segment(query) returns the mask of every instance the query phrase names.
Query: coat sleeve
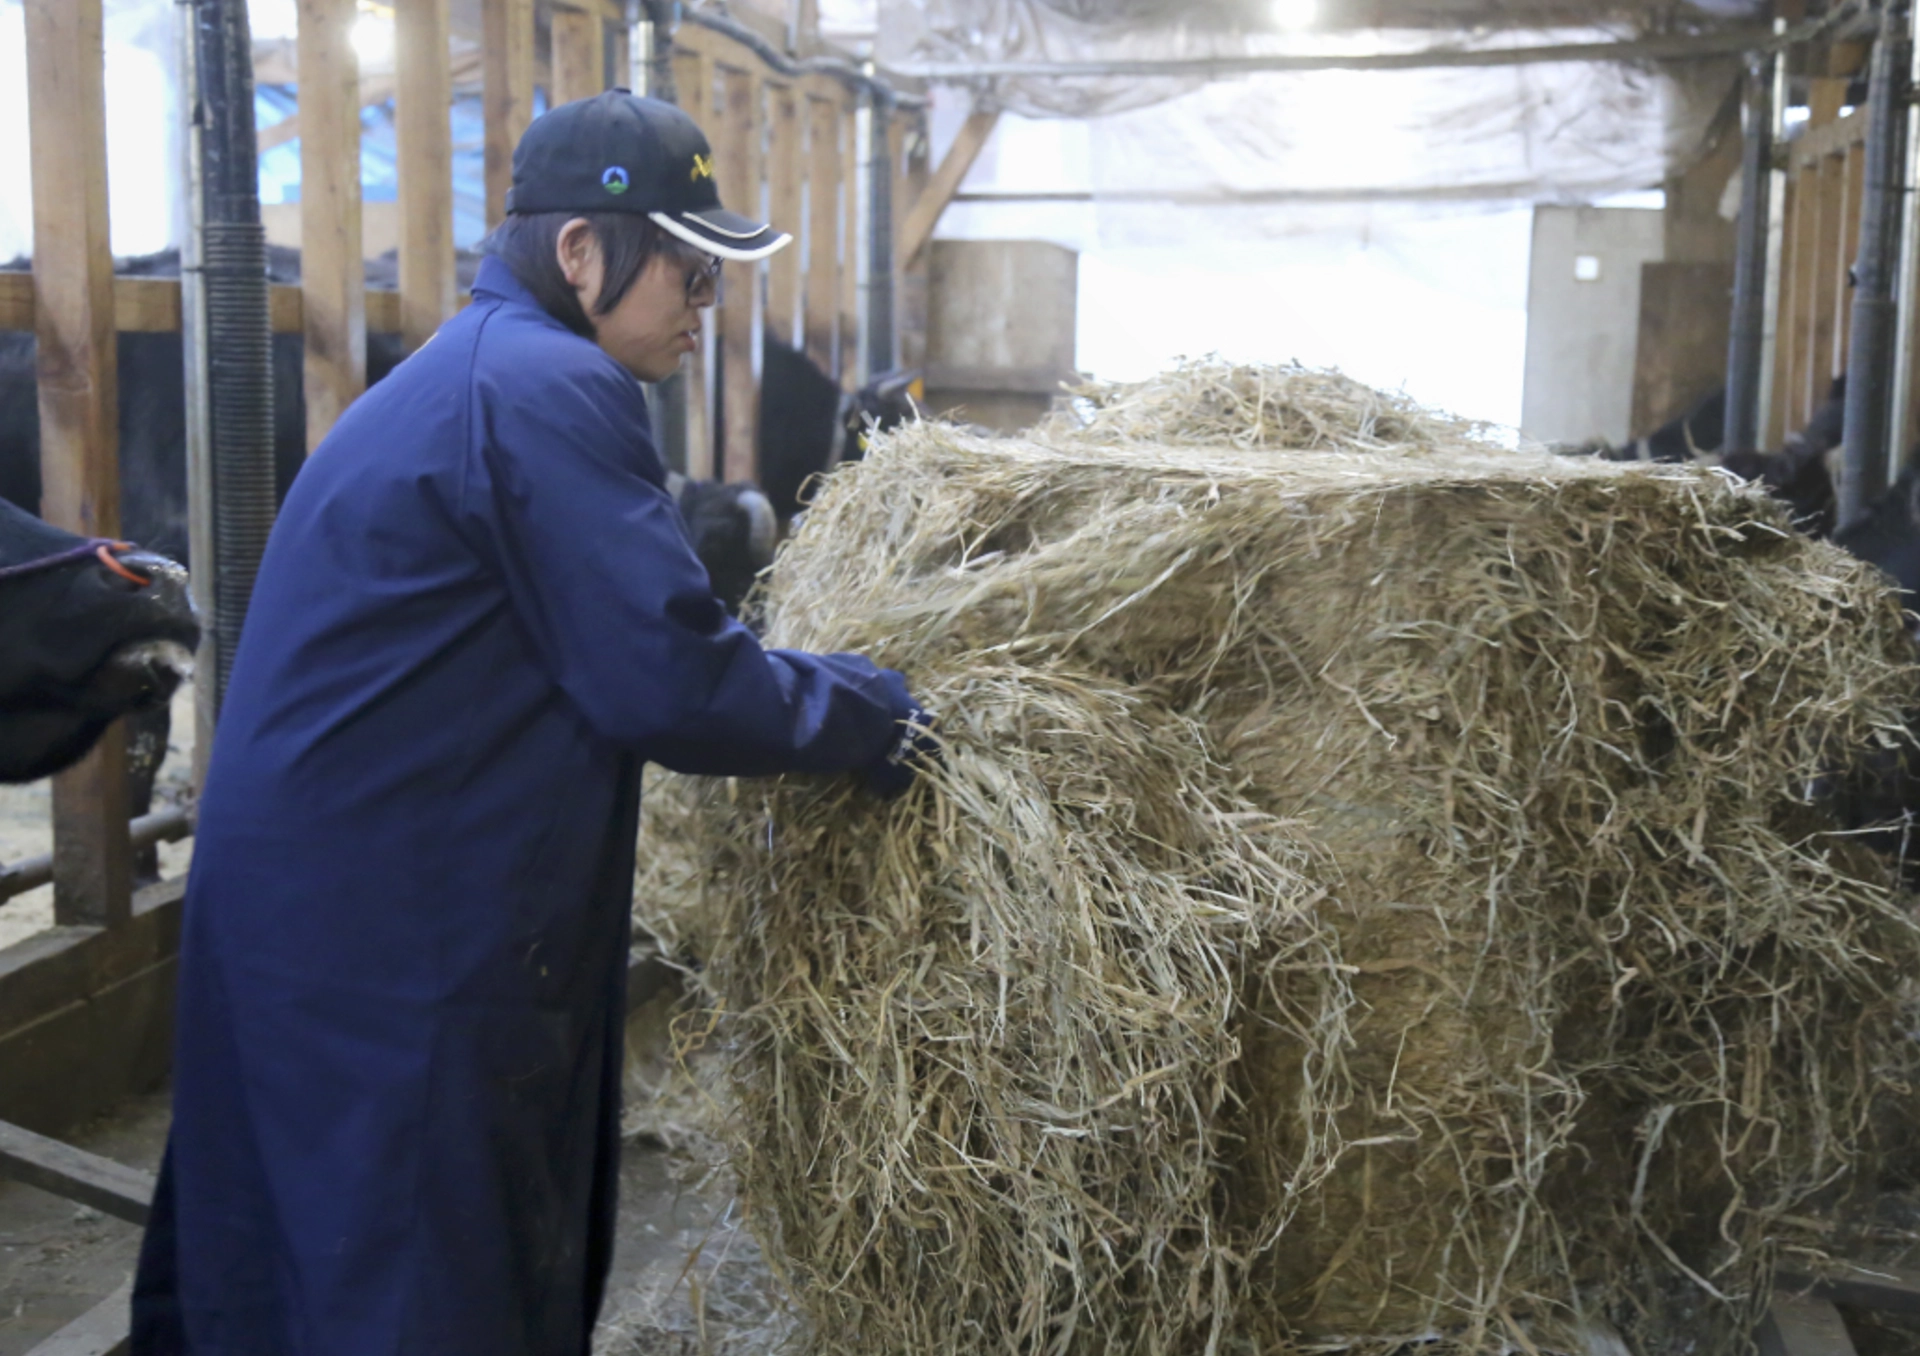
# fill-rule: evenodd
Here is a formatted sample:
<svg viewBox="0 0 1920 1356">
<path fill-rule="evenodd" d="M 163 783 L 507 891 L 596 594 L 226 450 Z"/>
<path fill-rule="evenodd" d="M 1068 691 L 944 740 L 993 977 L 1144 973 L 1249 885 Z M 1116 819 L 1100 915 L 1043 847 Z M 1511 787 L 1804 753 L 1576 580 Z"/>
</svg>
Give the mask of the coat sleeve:
<svg viewBox="0 0 1920 1356">
<path fill-rule="evenodd" d="M 857 770 L 884 757 L 900 735 L 900 722 L 918 713 L 901 675 L 858 656 L 764 650 L 750 631 L 727 615 L 690 545 L 647 434 L 645 403 L 637 383 L 609 367 L 540 380 L 538 392 L 478 389 L 464 503 L 489 539 L 517 615 L 548 674 L 600 734 L 671 770 L 711 776 Z"/>
</svg>

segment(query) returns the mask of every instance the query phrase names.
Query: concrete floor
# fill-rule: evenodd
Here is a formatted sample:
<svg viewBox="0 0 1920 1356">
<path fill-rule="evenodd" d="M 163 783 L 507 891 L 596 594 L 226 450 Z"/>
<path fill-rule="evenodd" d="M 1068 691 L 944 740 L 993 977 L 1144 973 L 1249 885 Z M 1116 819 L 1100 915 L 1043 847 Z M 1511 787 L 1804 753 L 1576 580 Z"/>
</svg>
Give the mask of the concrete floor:
<svg viewBox="0 0 1920 1356">
<path fill-rule="evenodd" d="M 779 1304 L 776 1286 L 750 1236 L 741 1228 L 730 1179 L 709 1136 L 685 1125 L 684 1098 L 659 1116 L 648 1102 L 630 1097 L 630 1136 L 625 1147 L 618 1245 L 595 1356 L 768 1356 L 787 1349 L 793 1326 Z M 83 1314 L 131 1276 L 138 1254 L 139 1229 L 18 1183 L 0 1182 L 0 1356 L 22 1356 L 60 1327 Z M 170 1102 L 165 1091 L 137 1098 L 68 1138 L 91 1151 L 152 1172 L 164 1149 Z"/>
</svg>

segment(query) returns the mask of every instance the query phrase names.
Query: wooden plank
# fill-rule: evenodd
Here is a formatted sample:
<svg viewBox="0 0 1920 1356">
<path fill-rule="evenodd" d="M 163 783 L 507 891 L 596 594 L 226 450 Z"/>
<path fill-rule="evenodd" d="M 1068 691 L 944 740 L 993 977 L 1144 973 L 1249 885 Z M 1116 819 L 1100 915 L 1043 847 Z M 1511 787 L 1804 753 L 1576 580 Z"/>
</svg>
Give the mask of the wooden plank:
<svg viewBox="0 0 1920 1356">
<path fill-rule="evenodd" d="M 1798 320 L 1798 299 L 1794 284 L 1797 252 L 1800 237 L 1795 224 L 1799 201 L 1799 176 L 1788 174 L 1786 179 L 1782 213 L 1782 236 L 1774 352 L 1774 374 L 1763 436 L 1764 447 L 1779 448 L 1785 436 L 1794 347 L 1793 338 Z M 1724 358 L 1714 358 L 1721 368 L 1724 383 Z M 1646 295 L 1643 289 L 1642 301 L 1644 317 Z"/>
<path fill-rule="evenodd" d="M 713 317 L 710 311 L 703 326 L 701 344 L 686 360 L 687 475 L 696 479 L 712 479 L 715 474 L 715 440 L 712 421 L 712 394 Z M 679 104 L 712 142 L 715 138 L 714 73 L 710 59 L 701 52 L 684 48 L 680 37 L 701 31 L 688 24 L 675 34 L 674 79 Z"/>
<path fill-rule="evenodd" d="M 857 390 L 863 377 L 859 369 L 859 341 L 864 328 L 860 283 L 860 195 L 858 182 L 862 157 L 857 141 L 857 103 L 850 95 L 843 99 L 839 121 L 840 159 L 843 170 L 840 188 L 841 204 L 841 257 L 838 332 L 839 353 L 836 367 L 843 391 Z"/>
<path fill-rule="evenodd" d="M 43 518 L 87 537 L 119 535 L 117 356 L 106 163 L 102 0 L 30 0 L 25 9 L 30 149 L 35 240 L 33 274 Z M 128 811 L 124 729 L 118 722 L 81 762 L 52 779 L 56 923 L 113 926 L 125 921 L 131 908 L 132 860 L 125 833 Z"/>
<path fill-rule="evenodd" d="M 1846 78 L 1813 77 L 1809 82 L 1809 128 L 1825 127 L 1839 120 L 1841 108 L 1845 105 L 1847 91 L 1850 81 Z"/>
<path fill-rule="evenodd" d="M 141 1226 L 146 1222 L 155 1185 L 154 1176 L 0 1120 L 0 1173 L 7 1177 L 91 1207 L 113 1217 Z"/>
<path fill-rule="evenodd" d="M 1802 428 L 1825 397 L 1836 336 L 1836 319 L 1844 303 L 1844 290 L 1832 264 L 1839 250 L 1844 207 L 1843 158 L 1829 157 L 1823 160 L 1815 178 L 1806 183 L 1817 198 L 1814 237 L 1813 289 L 1809 305 L 1810 348 L 1790 427 Z"/>
<path fill-rule="evenodd" d="M 757 321 L 761 298 L 757 277 L 760 264 L 727 264 L 728 273 L 717 314 L 722 378 L 725 384 L 719 462 L 723 480 L 744 484 L 757 480 L 758 378 Z M 759 208 L 762 184 L 761 126 L 758 78 L 752 71 L 727 67 L 720 71 L 722 106 L 714 144 L 717 181 L 722 202 L 750 215 Z"/>
<path fill-rule="evenodd" d="M 1789 346 L 1789 381 L 1784 405 L 1783 428 L 1790 430 L 1804 422 L 1804 395 L 1813 353 L 1812 318 L 1818 269 L 1817 230 L 1820 186 L 1816 172 L 1804 171 L 1791 177 L 1795 190 L 1795 214 L 1791 221 L 1793 270 L 1791 277 L 1793 327 L 1786 340 Z"/>
<path fill-rule="evenodd" d="M 909 209 L 899 235 L 898 258 L 909 265 L 915 261 L 932 238 L 939 219 L 987 143 L 999 120 L 999 110 L 976 107 L 969 115 L 954 142 L 933 174 L 927 190 Z"/>
<path fill-rule="evenodd" d="M 179 283 L 175 280 L 119 277 L 113 281 L 114 324 L 118 332 L 177 332 L 180 327 Z M 0 272 L 0 330 L 33 330 L 35 321 L 33 275 L 23 272 Z M 368 289 L 365 294 L 364 308 L 368 333 L 403 332 L 402 294 L 388 289 Z M 304 307 L 300 287 L 277 285 L 270 288 L 271 327 L 274 333 L 303 333 Z M 454 292 L 451 309 L 456 312 L 470 301 L 468 294 Z"/>
<path fill-rule="evenodd" d="M 767 175 L 770 222 L 780 229 L 793 233 L 797 241 L 803 234 L 802 184 L 805 153 L 800 107 L 802 96 L 789 83 L 768 84 L 769 123 Z M 801 344 L 801 296 L 802 252 L 797 243 L 777 252 L 768 262 L 767 311 L 765 324 L 768 333 L 788 344 Z"/>
<path fill-rule="evenodd" d="M 533 102 L 534 18 L 533 0 L 483 0 L 483 107 L 487 226 L 490 230 L 504 218 L 506 198 L 512 183 L 512 153 L 531 119 Z"/>
<path fill-rule="evenodd" d="M 1757 1335 L 1760 1356 L 1855 1356 L 1855 1349 L 1841 1316 L 1830 1301 L 1812 1296 L 1776 1295 Z"/>
<path fill-rule="evenodd" d="M 926 366 L 930 315 L 930 251 L 922 249 L 916 258 L 897 265 L 896 288 L 898 367 L 920 370 Z M 896 126 L 904 134 L 895 202 L 903 204 L 919 202 L 930 185 L 932 173 L 927 116 L 925 109 L 900 109 L 896 114 Z"/>
<path fill-rule="evenodd" d="M 595 96 L 604 90 L 605 57 L 603 19 L 601 13 L 555 5 L 550 12 L 552 62 L 549 91 L 550 106 Z"/>
<path fill-rule="evenodd" d="M 354 0 L 299 0 L 299 83 L 304 129 L 301 141 L 301 206 L 304 369 L 308 452 L 314 450 L 363 389 L 365 369 L 365 297 L 361 218 L 361 162 L 357 60 L 350 37 L 358 13 Z"/>
<path fill-rule="evenodd" d="M 807 98 L 807 226 L 806 235 L 804 342 L 807 353 L 821 370 L 832 376 L 838 373 L 837 326 L 838 322 L 842 232 L 840 218 L 844 198 L 840 127 L 840 96 L 836 86 L 830 97 L 821 97 L 810 88 Z"/>
<path fill-rule="evenodd" d="M 1860 109 L 1825 126 L 1811 128 L 1790 144 L 1790 152 L 1794 166 L 1809 166 L 1823 157 L 1844 152 L 1849 145 L 1865 142 L 1867 118 L 1864 109 Z"/>
<path fill-rule="evenodd" d="M 396 7 L 396 69 L 399 92 L 395 103 L 399 221 L 399 328 L 404 349 L 410 352 L 423 344 L 454 311 L 456 290 L 450 113 L 452 95 L 449 50 L 449 0 L 416 0 Z"/>
<path fill-rule="evenodd" d="M 26 1356 L 123 1356 L 131 1351 L 131 1305 L 132 1283 L 129 1279 L 94 1307 L 31 1349 Z"/>
<path fill-rule="evenodd" d="M 1851 316 L 1854 293 L 1850 272 L 1859 245 L 1865 186 L 1865 145 L 1861 143 L 1850 147 L 1842 163 L 1842 177 L 1840 224 L 1835 256 L 1830 262 L 1838 301 L 1833 344 L 1827 380 L 1844 375 L 1851 334 Z M 1826 390 L 1822 388 L 1816 399 L 1816 405 L 1826 398 Z"/>
</svg>

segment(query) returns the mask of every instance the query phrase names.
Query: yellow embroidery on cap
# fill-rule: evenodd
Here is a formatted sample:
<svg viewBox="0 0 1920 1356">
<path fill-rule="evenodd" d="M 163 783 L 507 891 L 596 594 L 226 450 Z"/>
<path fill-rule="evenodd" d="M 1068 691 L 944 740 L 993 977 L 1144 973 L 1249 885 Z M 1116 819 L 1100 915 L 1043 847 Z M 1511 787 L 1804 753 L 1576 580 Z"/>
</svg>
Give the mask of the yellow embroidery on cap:
<svg viewBox="0 0 1920 1356">
<path fill-rule="evenodd" d="M 693 160 L 690 180 L 697 181 L 703 178 L 711 179 L 714 173 L 712 157 L 695 154 Z"/>
</svg>

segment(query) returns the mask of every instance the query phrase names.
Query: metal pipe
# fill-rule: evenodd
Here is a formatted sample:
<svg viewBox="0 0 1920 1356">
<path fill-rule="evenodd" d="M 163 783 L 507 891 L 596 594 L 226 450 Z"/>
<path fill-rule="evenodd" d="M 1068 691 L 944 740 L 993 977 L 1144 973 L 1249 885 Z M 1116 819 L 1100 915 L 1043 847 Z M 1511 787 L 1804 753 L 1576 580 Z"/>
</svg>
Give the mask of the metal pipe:
<svg viewBox="0 0 1920 1356">
<path fill-rule="evenodd" d="M 137 853 L 158 843 L 180 841 L 192 835 L 195 827 L 195 813 L 183 807 L 174 806 L 159 810 L 133 820 L 128 827 L 131 852 Z M 50 854 L 25 859 L 0 868 L 0 904 L 53 881 L 53 859 Z"/>
<path fill-rule="evenodd" d="M 218 714 L 276 506 L 273 436 L 271 334 L 264 231 L 259 210 L 251 41 L 245 0 L 182 0 L 191 52 L 191 100 L 185 104 L 195 199 L 189 243 L 183 254 L 183 285 L 193 300 L 182 312 L 196 390 L 188 398 L 203 422 L 190 497 L 199 500 L 200 529 L 191 564 L 211 605 L 202 620 L 213 653 L 201 657 L 213 685 L 200 704 L 206 718 Z"/>
<path fill-rule="evenodd" d="M 214 562 L 210 421 L 202 249 L 205 210 L 201 142 L 199 48 L 196 0 L 177 0 L 176 21 L 181 79 L 179 109 L 186 223 L 181 256 L 182 347 L 190 562 Z M 194 678 L 195 753 L 191 779 L 195 788 L 204 788 L 220 700 L 213 568 L 194 568 L 189 573 L 190 595 L 203 625 Z"/>
<path fill-rule="evenodd" d="M 671 0 L 642 0 L 642 19 L 634 25 L 630 49 L 635 89 L 650 97 L 677 104 L 678 96 L 672 61 L 673 37 L 678 6 Z M 685 474 L 688 468 L 688 383 L 684 368 L 647 388 L 656 446 L 668 470 Z"/>
<path fill-rule="evenodd" d="M 1908 454 L 1908 442 L 1914 421 L 1914 366 L 1920 334 L 1920 194 L 1920 105 L 1910 101 L 1905 116 L 1905 153 L 1899 274 L 1896 283 L 1897 324 L 1889 416 L 1890 442 L 1889 478 L 1897 480 Z M 1908 91 L 1920 89 L 1920 7 L 1909 7 L 1907 40 L 1909 44 Z"/>
<path fill-rule="evenodd" d="M 719 14 L 702 10 L 688 10 L 681 16 L 687 21 L 717 32 L 750 49 L 767 65 L 780 74 L 792 77 L 813 73 L 828 75 L 863 93 L 883 97 L 899 107 L 922 108 L 927 106 L 927 99 L 898 89 L 879 78 L 872 62 L 859 65 L 837 58 L 814 58 L 795 60 L 780 51 L 755 31 Z"/>
<path fill-rule="evenodd" d="M 1768 173 L 1768 225 L 1765 272 L 1765 294 L 1757 396 L 1757 428 L 1769 443 L 1774 435 L 1771 427 L 1777 362 L 1778 330 L 1785 236 L 1784 214 L 1787 176 L 1783 166 L 1775 161 Z M 1773 62 L 1773 83 L 1771 133 L 1776 148 L 1785 141 L 1785 120 L 1788 102 L 1787 60 L 1777 57 Z M 1787 22 L 1782 18 L 1774 18 L 1775 33 L 1784 33 Z"/>
<path fill-rule="evenodd" d="M 1735 268 L 1726 383 L 1725 448 L 1750 450 L 1758 448 L 1760 373 L 1764 335 L 1767 249 L 1771 200 L 1769 175 L 1772 157 L 1773 56 L 1749 56 L 1744 106 L 1745 144 L 1742 162 L 1742 197 Z"/>
<path fill-rule="evenodd" d="M 1907 62 L 1908 0 L 1888 0 L 1871 56 L 1864 188 L 1848 349 L 1848 376 L 1844 416 L 1845 435 L 1838 518 L 1842 529 L 1860 519 L 1889 484 L 1889 422 L 1896 319 L 1894 289 L 1901 202 L 1899 177 L 1902 87 Z"/>
<path fill-rule="evenodd" d="M 893 194 L 895 174 L 891 136 L 893 103 L 876 88 L 871 94 L 869 173 L 870 177 L 868 322 L 869 330 L 867 380 L 892 371 L 897 365 L 895 299 L 895 244 Z"/>
</svg>

